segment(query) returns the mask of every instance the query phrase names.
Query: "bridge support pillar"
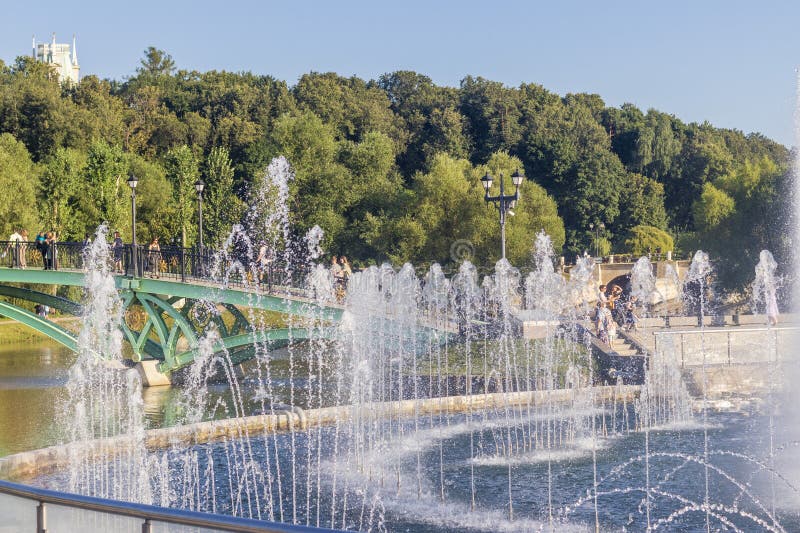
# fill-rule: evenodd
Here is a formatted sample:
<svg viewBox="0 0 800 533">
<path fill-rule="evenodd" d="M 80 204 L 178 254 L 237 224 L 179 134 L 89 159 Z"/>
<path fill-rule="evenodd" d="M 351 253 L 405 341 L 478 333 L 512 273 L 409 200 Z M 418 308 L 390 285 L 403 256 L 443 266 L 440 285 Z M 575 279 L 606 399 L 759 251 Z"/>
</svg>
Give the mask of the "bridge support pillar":
<svg viewBox="0 0 800 533">
<path fill-rule="evenodd" d="M 151 360 L 147 360 L 145 361 L 140 361 L 136 366 L 142 380 L 144 386 L 150 387 L 155 386 L 171 385 L 170 377 L 158 371 L 158 365 L 161 361 Z"/>
</svg>

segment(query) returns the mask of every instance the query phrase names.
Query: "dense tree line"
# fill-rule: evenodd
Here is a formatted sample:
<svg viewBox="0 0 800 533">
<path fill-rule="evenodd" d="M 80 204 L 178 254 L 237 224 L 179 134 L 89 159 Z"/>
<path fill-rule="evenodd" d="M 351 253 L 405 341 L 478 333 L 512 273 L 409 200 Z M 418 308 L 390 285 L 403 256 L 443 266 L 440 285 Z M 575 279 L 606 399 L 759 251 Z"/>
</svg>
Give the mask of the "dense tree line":
<svg viewBox="0 0 800 533">
<path fill-rule="evenodd" d="M 79 239 L 103 220 L 129 236 L 127 174 L 133 172 L 141 179 L 137 193 L 141 236 L 159 235 L 163 241 L 192 245 L 196 238 L 193 183 L 199 176 L 207 183 L 204 242 L 217 244 L 245 214 L 253 192 L 272 157 L 285 154 L 296 172 L 291 187 L 291 215 L 298 235 L 318 223 L 326 232 L 325 248 L 362 261 L 453 262 L 452 243 L 468 241 L 478 263 L 492 263 L 498 256 L 496 211 L 484 205 L 480 177 L 486 172 L 507 177 L 518 167 L 527 177 L 515 215 L 507 224 L 509 258 L 517 264 L 528 264 L 534 234 L 544 228 L 567 256 L 600 247 L 601 252 L 642 251 L 642 234 L 660 243 L 673 236 L 676 247 L 686 252 L 703 246 L 721 259 L 723 275 L 731 286 L 742 284 L 761 248 L 769 248 L 779 256 L 789 248 L 779 214 L 787 199 L 788 149 L 762 136 L 683 121 L 654 109 L 644 112 L 629 104 L 613 109 L 594 94 L 557 95 L 534 83 L 511 87 L 481 78 L 465 77 L 458 88 L 437 86 L 427 76 L 403 70 L 370 81 L 328 73 L 307 73 L 293 86 L 268 76 L 245 73 L 180 71 L 168 53 L 149 47 L 133 76 L 121 82 L 87 76 L 77 85 L 60 85 L 47 66 L 22 56 L 9 66 L 0 62 L 0 200 L 0 230 L 8 235 L 13 227 L 56 229 L 62 239 Z"/>
</svg>

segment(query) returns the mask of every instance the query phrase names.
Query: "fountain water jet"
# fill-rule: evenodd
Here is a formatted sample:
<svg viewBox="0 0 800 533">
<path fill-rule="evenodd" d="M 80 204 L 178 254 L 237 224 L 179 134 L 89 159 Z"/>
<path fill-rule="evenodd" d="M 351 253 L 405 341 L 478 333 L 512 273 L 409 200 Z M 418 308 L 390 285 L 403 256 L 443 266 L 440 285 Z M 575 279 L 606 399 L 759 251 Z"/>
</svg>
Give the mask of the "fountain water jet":
<svg viewBox="0 0 800 533">
<path fill-rule="evenodd" d="M 623 385 L 597 386 L 591 353 L 576 325 L 587 321 L 595 292 L 594 260 L 581 257 L 567 281 L 555 270 L 547 236 L 537 235 L 534 270 L 526 278 L 523 298 L 519 271 L 503 260 L 481 283 L 475 267 L 465 262 L 450 280 L 437 264 L 419 278 L 410 265 L 370 267 L 350 278 L 341 324 L 334 326 L 314 317 L 314 301 L 308 301 L 307 320 L 285 319 L 287 328 L 303 327 L 312 331 L 310 342 L 284 349 L 259 340 L 242 378 L 236 375 L 230 354 L 218 350 L 214 327 L 206 329 L 195 365 L 187 371 L 179 406 L 183 423 L 195 423 L 225 412 L 236 436 L 207 444 L 181 445 L 144 455 L 150 499 L 166 505 L 307 524 L 363 530 L 450 528 L 457 530 L 562 530 L 587 524 L 597 528 L 725 527 L 742 529 L 742 519 L 780 531 L 778 517 L 759 502 L 757 495 L 718 464 L 719 458 L 732 459 L 711 444 L 728 442 L 713 423 L 721 418 L 705 411 L 701 428 L 690 428 L 689 399 L 679 375 L 674 346 L 662 345 L 652 356 L 640 399 L 634 403 Z M 319 256 L 320 231 L 310 231 L 305 240 L 295 237 L 288 225 L 289 212 L 277 204 L 274 212 L 262 210 L 233 232 L 214 272 L 220 285 L 253 272 L 255 228 L 274 227 L 276 257 L 295 260 L 281 273 L 288 281 L 299 264 Z M 643 258 L 632 272 L 631 289 L 641 302 L 650 302 L 655 289 L 651 264 Z M 333 302 L 331 273 L 317 264 L 304 281 L 317 302 Z M 553 324 L 541 340 L 520 339 L 518 318 L 525 311 Z M 699 316 L 703 318 L 709 259 L 698 254 L 689 279 L 697 286 Z M 264 181 L 276 196 L 289 181 L 289 167 L 276 163 Z M 693 465 L 703 470 L 704 487 L 680 483 Z M 214 376 L 225 375 L 230 394 L 222 400 L 212 390 Z M 261 315 L 247 311 L 256 334 L 271 327 Z M 98 460 L 91 475 L 102 481 L 112 465 Z M 720 479 L 739 491 L 734 504 L 722 503 L 727 492 Z M 245 419 L 246 414 L 266 415 L 261 429 Z M 280 420 L 285 432 L 275 431 L 266 421 Z M 698 457 L 699 429 L 703 429 L 703 455 Z M 766 462 L 751 462 L 763 476 Z M 204 313 L 217 308 L 212 300 Z"/>
</svg>

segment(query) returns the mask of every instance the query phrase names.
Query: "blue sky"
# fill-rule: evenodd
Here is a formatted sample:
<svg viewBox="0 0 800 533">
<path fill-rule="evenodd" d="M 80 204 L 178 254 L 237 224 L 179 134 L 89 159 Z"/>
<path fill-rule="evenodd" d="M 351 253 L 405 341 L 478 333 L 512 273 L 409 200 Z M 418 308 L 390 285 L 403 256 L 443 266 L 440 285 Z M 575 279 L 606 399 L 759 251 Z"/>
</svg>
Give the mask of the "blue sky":
<svg viewBox="0 0 800 533">
<path fill-rule="evenodd" d="M 619 1 L 416 1 L 215 1 L 135 0 L 131 2 L 63 0 L 59 2 L 6 2 L 0 10 L 0 59 L 10 63 L 16 56 L 30 53 L 31 35 L 46 41 L 55 31 L 59 42 L 69 42 L 76 33 L 82 73 L 118 79 L 132 74 L 148 45 L 170 52 L 180 69 L 248 71 L 270 75 L 294 84 L 299 76 L 310 71 L 329 71 L 370 79 L 394 70 L 409 69 L 428 75 L 438 84 L 456 86 L 465 75 L 481 76 L 513 86 L 523 82 L 536 82 L 561 95 L 571 92 L 597 93 L 612 107 L 630 102 L 645 110 L 652 107 L 690 122 L 707 120 L 717 126 L 760 132 L 784 144 L 795 145 L 793 122 L 796 87 L 796 68 L 800 63 L 800 2 L 719 0 Z"/>
</svg>

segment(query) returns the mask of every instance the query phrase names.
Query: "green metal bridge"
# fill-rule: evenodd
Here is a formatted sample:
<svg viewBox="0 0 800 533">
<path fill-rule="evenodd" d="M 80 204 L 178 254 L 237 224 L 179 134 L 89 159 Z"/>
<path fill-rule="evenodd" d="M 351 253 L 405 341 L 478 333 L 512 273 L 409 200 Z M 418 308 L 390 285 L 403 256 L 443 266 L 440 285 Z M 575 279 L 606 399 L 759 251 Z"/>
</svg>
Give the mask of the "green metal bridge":
<svg viewBox="0 0 800 533">
<path fill-rule="evenodd" d="M 277 345 L 307 338 L 310 331 L 305 326 L 324 328 L 340 320 L 343 310 L 335 304 L 321 304 L 304 296 L 304 292 L 297 289 L 270 287 L 268 291 L 250 287 L 241 289 L 223 288 L 202 279 L 185 277 L 174 280 L 166 280 L 120 275 L 113 276 L 122 301 L 124 317 L 122 325 L 124 336 L 132 348 L 133 362 L 147 362 L 164 376 L 191 363 L 197 354 L 199 339 L 213 321 L 221 338 L 215 349 L 229 351 L 235 363 L 253 357 L 255 342 Z M 0 296 L 8 297 L 0 302 L 0 314 L 27 326 L 73 350 L 77 350 L 77 335 L 65 328 L 24 308 L 9 302 L 9 298 L 48 306 L 69 315 L 80 317 L 84 308 L 81 303 L 33 289 L 36 285 L 84 287 L 86 274 L 80 269 L 51 270 L 0 268 Z M 251 326 L 251 322 L 260 320 L 259 312 L 271 311 L 290 318 L 298 327 L 267 329 Z"/>
</svg>

